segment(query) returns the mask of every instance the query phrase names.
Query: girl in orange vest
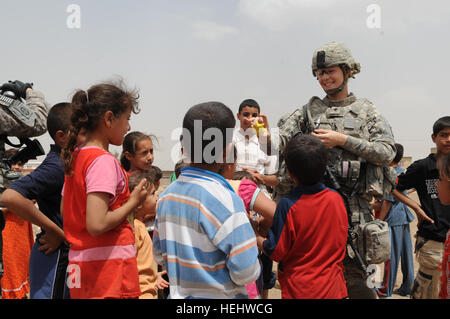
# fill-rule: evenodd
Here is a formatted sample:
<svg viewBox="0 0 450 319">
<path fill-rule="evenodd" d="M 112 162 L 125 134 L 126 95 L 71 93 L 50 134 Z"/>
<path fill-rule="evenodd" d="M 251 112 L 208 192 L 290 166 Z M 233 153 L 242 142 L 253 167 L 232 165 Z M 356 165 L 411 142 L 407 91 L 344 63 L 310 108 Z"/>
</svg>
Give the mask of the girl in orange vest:
<svg viewBox="0 0 450 319">
<path fill-rule="evenodd" d="M 444 205 L 450 205 L 450 153 L 445 156 L 439 159 L 437 163 L 438 168 L 440 177 L 436 185 L 438 191 L 438 195 L 440 202 Z M 448 230 L 444 247 L 444 253 L 443 260 L 441 266 L 441 284 L 439 297 L 442 299 L 450 299 L 450 261 L 449 257 L 450 253 L 450 230 Z"/>
<path fill-rule="evenodd" d="M 130 129 L 129 120 L 131 112 L 138 113 L 136 94 L 111 84 L 93 85 L 88 91 L 78 90 L 72 98 L 72 126 L 67 147 L 63 150 L 62 155 L 66 175 L 62 201 L 63 227 L 67 239 L 70 244 L 68 274 L 68 282 L 71 298 L 138 298 L 141 294 L 136 259 L 135 239 L 132 227 L 126 218 L 134 209 L 144 201 L 147 195 L 147 184 L 144 178 L 130 194 L 127 175 L 117 160 L 108 150 L 110 144 L 121 146 L 125 135 Z M 77 135 L 82 128 L 86 130 L 86 142 L 83 147 L 75 149 Z"/>
</svg>

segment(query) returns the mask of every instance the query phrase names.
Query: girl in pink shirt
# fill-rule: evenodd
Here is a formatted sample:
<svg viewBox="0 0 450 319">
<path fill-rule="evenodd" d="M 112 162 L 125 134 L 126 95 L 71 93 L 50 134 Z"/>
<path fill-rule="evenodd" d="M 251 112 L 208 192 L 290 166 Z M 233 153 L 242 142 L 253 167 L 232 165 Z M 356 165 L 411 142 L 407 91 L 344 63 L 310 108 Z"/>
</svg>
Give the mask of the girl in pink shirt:
<svg viewBox="0 0 450 319">
<path fill-rule="evenodd" d="M 68 282 L 71 298 L 136 298 L 141 295 L 137 270 L 135 241 L 133 230 L 126 218 L 147 196 L 146 181 L 142 180 L 130 194 L 126 172 L 121 167 L 119 163 L 109 151 L 109 144 L 121 145 L 125 134 L 130 129 L 129 122 L 131 112 L 137 113 L 137 102 L 134 94 L 111 84 L 100 84 L 92 87 L 87 91 L 78 90 L 72 98 L 72 109 L 71 128 L 67 145 L 62 152 L 66 177 L 62 202 L 63 210 L 63 227 L 66 237 L 70 244 L 68 274 Z M 86 144 L 80 149 L 75 149 L 77 135 L 82 129 L 86 129 Z"/>
</svg>

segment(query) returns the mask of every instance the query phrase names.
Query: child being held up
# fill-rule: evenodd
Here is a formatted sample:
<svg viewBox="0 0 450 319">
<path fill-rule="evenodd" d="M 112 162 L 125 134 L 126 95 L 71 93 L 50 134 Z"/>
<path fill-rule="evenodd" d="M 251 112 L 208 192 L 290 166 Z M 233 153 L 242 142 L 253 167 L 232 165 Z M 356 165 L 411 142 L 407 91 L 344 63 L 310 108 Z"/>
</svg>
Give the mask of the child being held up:
<svg viewBox="0 0 450 319">
<path fill-rule="evenodd" d="M 284 155 L 290 178 L 295 182 L 296 186 L 289 194 L 281 199 L 276 208 L 272 226 L 267 233 L 267 239 L 261 236 L 257 238 L 258 246 L 273 260 L 279 263 L 278 274 L 282 294 L 282 298 L 331 299 L 339 299 L 348 297 L 344 275 L 343 262 L 346 249 L 348 220 L 344 201 L 338 193 L 324 186 L 322 182 L 325 173 L 327 162 L 327 150 L 323 143 L 316 137 L 309 135 L 296 135 L 287 144 Z"/>
<path fill-rule="evenodd" d="M 145 225 L 147 221 L 154 218 L 156 214 L 156 204 L 157 200 L 155 180 L 155 173 L 153 170 L 144 172 L 136 172 L 129 177 L 129 188 L 131 192 L 139 183 L 144 178 L 147 182 L 147 196 L 144 202 L 134 210 L 134 227 L 137 256 L 136 254 L 140 288 L 142 293 L 139 299 L 157 299 L 158 294 L 157 290 L 167 288 L 170 284 L 161 277 L 167 271 L 157 272 L 157 265 L 153 257 L 153 243 Z"/>
</svg>

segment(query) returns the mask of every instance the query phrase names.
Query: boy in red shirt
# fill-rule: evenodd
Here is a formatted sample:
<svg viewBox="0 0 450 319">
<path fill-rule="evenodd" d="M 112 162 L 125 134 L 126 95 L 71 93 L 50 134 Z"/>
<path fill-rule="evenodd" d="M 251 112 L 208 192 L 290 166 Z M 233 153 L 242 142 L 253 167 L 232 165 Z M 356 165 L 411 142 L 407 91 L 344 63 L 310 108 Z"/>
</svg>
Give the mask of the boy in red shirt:
<svg viewBox="0 0 450 319">
<path fill-rule="evenodd" d="M 327 162 L 327 151 L 323 143 L 316 137 L 309 135 L 298 135 L 293 137 L 286 147 L 284 154 L 285 160 L 290 177 L 296 183 L 296 187 L 286 196 L 282 198 L 277 206 L 272 226 L 265 238 L 258 236 L 258 244 L 271 259 L 279 263 L 278 278 L 281 286 L 282 298 L 331 299 L 347 298 L 347 293 L 342 262 L 345 255 L 348 225 L 347 214 L 343 200 L 337 192 L 324 186 L 321 182 L 325 173 Z"/>
</svg>

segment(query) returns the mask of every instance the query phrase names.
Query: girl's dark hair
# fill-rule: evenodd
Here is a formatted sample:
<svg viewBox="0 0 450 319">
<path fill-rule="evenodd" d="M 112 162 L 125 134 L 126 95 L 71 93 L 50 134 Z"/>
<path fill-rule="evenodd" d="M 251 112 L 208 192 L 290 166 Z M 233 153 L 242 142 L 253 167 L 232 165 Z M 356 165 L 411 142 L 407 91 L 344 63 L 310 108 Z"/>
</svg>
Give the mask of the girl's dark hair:
<svg viewBox="0 0 450 319">
<path fill-rule="evenodd" d="M 141 141 L 145 139 L 148 139 L 152 141 L 151 135 L 147 135 L 141 132 L 137 131 L 135 131 L 128 133 L 125 137 L 122 146 L 122 153 L 120 157 L 120 162 L 123 168 L 127 171 L 129 171 L 131 167 L 131 165 L 130 161 L 126 158 L 125 152 L 129 152 L 129 153 L 134 155 L 137 149 L 137 144 Z"/>
<path fill-rule="evenodd" d="M 325 173 L 328 160 L 328 151 L 320 139 L 311 135 L 302 135 L 295 135 L 287 144 L 284 153 L 285 162 L 288 170 L 295 176 L 302 185 L 313 185 L 320 182 L 323 178 Z"/>
<path fill-rule="evenodd" d="M 395 157 L 394 157 L 393 161 L 396 165 L 398 163 L 402 160 L 404 153 L 404 149 L 402 145 L 398 143 L 395 143 L 396 153 Z"/>
<path fill-rule="evenodd" d="M 450 178 L 450 153 L 446 155 L 439 158 L 437 162 L 437 167 L 439 171 L 439 173 L 443 175 L 448 178 Z"/>
<path fill-rule="evenodd" d="M 71 105 L 72 111 L 71 122 L 71 126 L 69 130 L 69 140 L 66 147 L 63 148 L 61 154 L 64 164 L 65 174 L 70 176 L 72 168 L 72 154 L 76 145 L 78 135 L 81 129 L 86 129 L 86 133 L 92 132 L 96 130 L 100 120 L 107 111 L 111 111 L 116 118 L 128 110 L 131 110 L 135 114 L 139 113 L 138 102 L 139 97 L 136 91 L 130 91 L 125 88 L 122 80 L 117 83 L 103 83 L 92 86 L 87 91 L 81 90 L 76 91 L 72 99 Z"/>
</svg>

